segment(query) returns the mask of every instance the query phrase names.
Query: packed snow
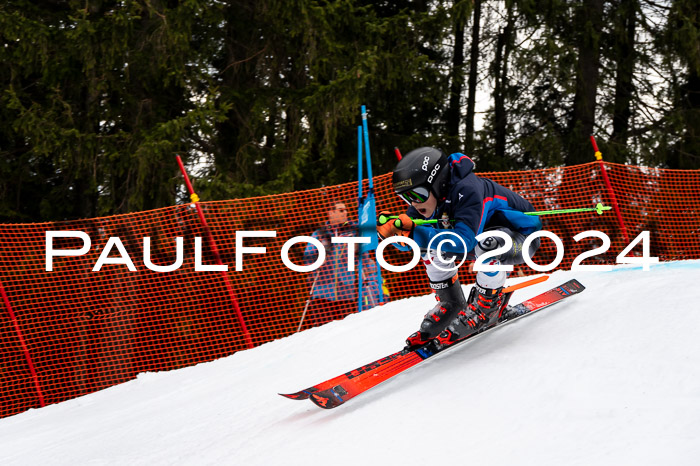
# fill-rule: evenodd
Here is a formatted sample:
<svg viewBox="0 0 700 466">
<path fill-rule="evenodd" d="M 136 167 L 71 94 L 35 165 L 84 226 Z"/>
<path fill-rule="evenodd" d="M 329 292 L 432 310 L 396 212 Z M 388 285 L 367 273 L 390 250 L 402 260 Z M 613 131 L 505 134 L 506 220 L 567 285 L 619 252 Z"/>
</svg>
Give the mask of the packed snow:
<svg viewBox="0 0 700 466">
<path fill-rule="evenodd" d="M 519 302 L 574 277 L 588 288 L 582 294 L 471 341 L 460 348 L 421 364 L 335 409 L 323 410 L 308 401 L 293 401 L 277 394 L 294 392 L 398 350 L 435 300 L 428 295 L 395 302 L 215 361 L 170 372 L 141 374 L 136 380 L 80 398 L 0 419 L 0 465 L 13 465 L 334 465 L 410 465 L 445 464 L 508 465 L 698 465 L 700 456 L 700 260 L 657 264 L 644 272 L 641 267 L 617 267 L 611 272 L 555 272 L 548 281 L 516 292 L 511 302 Z"/>
</svg>

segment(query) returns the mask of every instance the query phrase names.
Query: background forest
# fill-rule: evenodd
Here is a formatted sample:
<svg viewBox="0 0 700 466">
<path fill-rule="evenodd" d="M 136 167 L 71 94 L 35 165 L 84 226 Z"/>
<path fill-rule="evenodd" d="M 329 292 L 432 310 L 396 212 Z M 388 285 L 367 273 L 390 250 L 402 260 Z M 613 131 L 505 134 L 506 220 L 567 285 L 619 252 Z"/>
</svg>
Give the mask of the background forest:
<svg viewBox="0 0 700 466">
<path fill-rule="evenodd" d="M 316 0 L 48 0 L 40 1 L 4 0 L 0 8 L 0 222 L 29 222 L 94 217 L 170 206 L 186 198 L 175 159 L 179 153 L 197 176 L 197 191 L 204 200 L 248 197 L 337 184 L 356 179 L 356 132 L 360 105 L 367 104 L 375 175 L 389 172 L 395 163 L 393 147 L 406 151 L 425 144 L 472 155 L 480 172 L 527 169 L 584 163 L 594 160 L 588 136 L 594 132 L 607 161 L 680 169 L 700 169 L 700 21 L 697 0 L 505 0 L 406 1 Z"/>
</svg>

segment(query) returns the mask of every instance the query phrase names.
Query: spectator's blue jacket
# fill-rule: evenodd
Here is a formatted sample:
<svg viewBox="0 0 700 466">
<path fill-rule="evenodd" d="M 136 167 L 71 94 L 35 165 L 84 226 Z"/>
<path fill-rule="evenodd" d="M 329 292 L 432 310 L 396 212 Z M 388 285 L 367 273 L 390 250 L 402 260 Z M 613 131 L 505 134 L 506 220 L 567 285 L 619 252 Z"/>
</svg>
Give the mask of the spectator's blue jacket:
<svg viewBox="0 0 700 466">
<path fill-rule="evenodd" d="M 463 254 L 472 252 L 476 244 L 475 236 L 490 228 L 504 226 L 527 236 L 543 227 L 538 216 L 528 216 L 523 213 L 534 211 L 532 204 L 510 190 L 489 179 L 480 177 L 473 173 L 475 163 L 464 154 L 456 153 L 449 156 L 450 181 L 447 195 L 444 201 L 438 201 L 438 207 L 430 219 L 454 219 L 451 224 L 440 222 L 434 226 L 430 224 L 416 226 L 413 232 L 413 238 L 422 249 L 427 248 L 430 240 L 445 228 L 451 228 L 465 240 L 467 250 L 457 241 L 455 247 L 442 246 L 443 251 Z M 415 208 L 410 206 L 406 214 L 413 218 L 423 218 Z"/>
<path fill-rule="evenodd" d="M 331 237 L 350 237 L 358 235 L 358 227 L 356 223 L 348 222 L 341 226 L 334 227 L 327 223 L 324 227 L 318 229 L 311 235 L 317 240 L 330 244 L 326 250 L 326 258 L 323 265 L 309 276 L 310 283 L 318 272 L 318 276 L 312 297 L 316 299 L 324 299 L 332 301 L 357 301 L 357 270 L 359 245 L 355 245 L 355 271 L 348 271 L 348 244 L 331 244 Z M 374 256 L 367 252 L 363 254 L 363 275 L 364 279 L 363 296 L 363 310 L 379 305 L 379 300 L 381 289 L 378 278 L 376 262 Z M 313 263 L 318 258 L 318 250 L 310 242 L 305 249 L 303 257 L 306 265 Z"/>
</svg>

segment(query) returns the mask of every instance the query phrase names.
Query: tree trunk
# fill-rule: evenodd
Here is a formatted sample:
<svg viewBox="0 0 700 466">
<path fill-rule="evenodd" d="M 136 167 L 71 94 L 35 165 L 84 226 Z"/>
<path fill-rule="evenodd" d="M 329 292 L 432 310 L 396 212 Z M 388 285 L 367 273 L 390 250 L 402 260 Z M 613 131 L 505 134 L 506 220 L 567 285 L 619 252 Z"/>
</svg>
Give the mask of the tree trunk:
<svg viewBox="0 0 700 466">
<path fill-rule="evenodd" d="M 216 64 L 221 77 L 222 87 L 227 94 L 222 98 L 228 99 L 232 106 L 227 115 L 226 121 L 217 124 L 217 134 L 215 158 L 215 164 L 217 172 L 227 174 L 231 180 L 238 182 L 250 181 L 250 175 L 247 171 L 248 167 L 241 152 L 253 139 L 250 120 L 254 103 L 253 93 L 259 86 L 256 67 L 260 58 L 259 52 L 264 45 L 261 33 L 254 20 L 258 12 L 254 2 L 243 1 L 232 4 L 226 13 L 227 17 L 225 49 L 221 61 Z"/>
<path fill-rule="evenodd" d="M 470 65 L 468 83 L 468 92 L 466 122 L 466 129 L 465 148 L 467 153 L 472 153 L 474 145 L 474 133 L 475 103 L 477 82 L 478 60 L 478 52 L 480 37 L 481 0 L 474 0 L 474 7 L 472 34 L 472 39 L 470 55 Z"/>
<path fill-rule="evenodd" d="M 578 60 L 576 70 L 576 89 L 571 120 L 569 125 L 568 146 L 568 152 L 565 157 L 566 165 L 574 165 L 589 162 L 593 160 L 589 137 L 593 133 L 596 107 L 596 96 L 599 76 L 600 54 L 600 36 L 599 29 L 602 25 L 603 6 L 604 0 L 591 0 L 582 3 L 579 11 L 580 21 L 574 23 L 574 27 L 579 28 L 580 34 L 578 49 Z"/>
<path fill-rule="evenodd" d="M 638 7 L 638 0 L 621 0 L 617 12 L 617 23 L 615 40 L 617 44 L 617 66 L 613 115 L 613 130 L 611 138 L 612 147 L 608 152 L 612 161 L 624 162 L 629 131 L 631 112 L 631 103 L 634 91 L 633 75 L 636 58 L 635 52 L 636 14 Z"/>
<path fill-rule="evenodd" d="M 450 91 L 449 106 L 446 113 L 446 127 L 447 135 L 455 138 L 459 138 L 459 128 L 461 120 L 461 97 L 463 85 L 463 78 L 465 30 L 465 25 L 461 15 L 455 13 L 454 20 L 454 48 L 452 60 L 452 73 L 450 87 Z"/>
<path fill-rule="evenodd" d="M 505 161 L 506 155 L 507 121 L 507 113 L 505 108 L 506 96 L 508 85 L 508 60 L 510 52 L 512 48 L 512 33 L 514 26 L 514 20 L 511 7 L 508 12 L 508 19 L 505 28 L 498 34 L 496 54 L 494 65 L 494 75 L 495 79 L 494 92 L 494 115 L 495 159 L 499 161 Z M 498 169 L 505 169 L 508 167 L 501 167 Z"/>
<path fill-rule="evenodd" d="M 697 42 L 697 36 L 700 31 L 700 18 L 697 13 L 697 2 L 677 0 L 673 2 L 671 14 L 673 18 L 671 25 L 679 34 L 676 40 L 675 48 L 682 61 L 687 64 L 687 75 L 679 90 L 679 96 L 680 100 L 677 104 L 683 128 L 681 138 L 669 157 L 668 164 L 669 168 L 682 169 L 700 169 L 700 49 Z"/>
<path fill-rule="evenodd" d="M 687 170 L 700 168 L 700 74 L 697 69 L 690 67 L 687 80 L 681 89 L 681 96 L 682 100 L 680 105 L 685 128 L 683 136 L 680 142 L 670 155 L 668 161 L 669 168 Z"/>
</svg>

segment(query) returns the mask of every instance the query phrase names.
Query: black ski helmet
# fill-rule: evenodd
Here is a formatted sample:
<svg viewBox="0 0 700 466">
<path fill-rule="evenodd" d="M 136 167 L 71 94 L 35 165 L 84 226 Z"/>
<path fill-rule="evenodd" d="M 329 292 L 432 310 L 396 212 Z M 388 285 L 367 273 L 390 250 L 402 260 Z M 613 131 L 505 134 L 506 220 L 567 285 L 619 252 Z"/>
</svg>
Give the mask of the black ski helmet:
<svg viewBox="0 0 700 466">
<path fill-rule="evenodd" d="M 447 185 L 449 180 L 448 157 L 442 150 L 429 147 L 422 147 L 408 152 L 398 163 L 393 172 L 392 181 L 394 190 L 398 195 L 422 187 L 426 187 L 431 190 L 440 202 L 447 194 Z"/>
</svg>

